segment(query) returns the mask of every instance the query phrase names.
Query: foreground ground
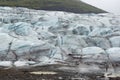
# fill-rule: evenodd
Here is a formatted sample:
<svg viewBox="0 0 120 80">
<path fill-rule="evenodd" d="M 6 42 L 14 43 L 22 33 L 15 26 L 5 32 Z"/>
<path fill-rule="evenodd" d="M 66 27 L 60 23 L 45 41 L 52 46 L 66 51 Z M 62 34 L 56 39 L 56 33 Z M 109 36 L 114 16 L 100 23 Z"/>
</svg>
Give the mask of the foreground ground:
<svg viewBox="0 0 120 80">
<path fill-rule="evenodd" d="M 48 67 L 42 68 L 44 67 L 38 67 L 36 68 L 22 70 L 24 69 L 21 70 L 19 69 L 20 70 L 16 69 L 0 69 L 0 80 L 71 80 L 75 79 L 76 80 L 75 78 L 86 80 L 96 80 L 98 76 L 102 77 L 102 75 L 100 74 L 98 75 L 90 73 L 92 74 L 80 74 L 76 72 L 71 72 L 67 71 L 69 72 L 59 71 L 54 71 L 58 74 L 51 75 L 53 74 L 39 74 L 41 75 L 37 74 L 38 75 L 34 74 L 30 74 L 29 72 L 34 71 L 40 71 L 44 72 L 47 71 L 51 72 Z"/>
</svg>

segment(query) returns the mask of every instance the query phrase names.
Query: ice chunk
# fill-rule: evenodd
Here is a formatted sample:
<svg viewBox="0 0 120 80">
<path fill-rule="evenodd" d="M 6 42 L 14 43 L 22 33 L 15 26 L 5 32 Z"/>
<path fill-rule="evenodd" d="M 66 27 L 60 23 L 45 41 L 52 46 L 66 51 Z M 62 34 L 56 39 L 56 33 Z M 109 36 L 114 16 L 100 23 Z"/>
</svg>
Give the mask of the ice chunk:
<svg viewBox="0 0 120 80">
<path fill-rule="evenodd" d="M 120 47 L 112 47 L 114 48 L 110 48 L 106 50 L 107 54 L 109 54 L 110 58 L 113 60 L 120 61 Z"/>
<path fill-rule="evenodd" d="M 105 53 L 105 52 L 102 48 L 98 47 L 87 47 L 82 49 L 83 54 L 96 54 Z"/>
<path fill-rule="evenodd" d="M 0 67 L 12 67 L 12 62 L 10 61 L 0 61 Z"/>
<path fill-rule="evenodd" d="M 120 36 L 114 36 L 110 38 L 111 43 L 112 47 L 120 47 Z"/>
</svg>

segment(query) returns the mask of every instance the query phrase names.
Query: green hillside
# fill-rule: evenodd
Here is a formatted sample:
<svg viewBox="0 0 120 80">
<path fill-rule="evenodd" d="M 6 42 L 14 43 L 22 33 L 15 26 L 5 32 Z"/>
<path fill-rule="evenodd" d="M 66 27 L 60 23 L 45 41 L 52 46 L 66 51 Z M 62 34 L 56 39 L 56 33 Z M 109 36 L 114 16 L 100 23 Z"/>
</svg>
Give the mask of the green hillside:
<svg viewBox="0 0 120 80">
<path fill-rule="evenodd" d="M 34 9 L 45 10 L 60 11 L 72 12 L 77 13 L 101 13 L 106 12 L 102 10 L 92 6 L 80 1 L 74 0 L 0 0 L 0 6 L 5 6 L 20 7 L 25 7 Z"/>
</svg>

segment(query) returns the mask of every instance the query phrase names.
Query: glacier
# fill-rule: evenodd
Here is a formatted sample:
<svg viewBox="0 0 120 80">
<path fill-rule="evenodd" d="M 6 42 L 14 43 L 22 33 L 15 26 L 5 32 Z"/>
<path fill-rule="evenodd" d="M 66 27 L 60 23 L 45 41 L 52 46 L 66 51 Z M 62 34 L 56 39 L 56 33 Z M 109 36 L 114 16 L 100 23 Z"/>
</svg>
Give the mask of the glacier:
<svg viewBox="0 0 120 80">
<path fill-rule="evenodd" d="M 73 61 L 69 59 L 71 54 L 72 55 L 81 55 L 84 61 L 82 62 L 97 62 L 99 63 L 104 62 L 107 60 L 107 56 L 109 55 L 111 60 L 114 61 L 120 61 L 120 16 L 109 13 L 93 14 L 95 13 L 87 14 L 78 14 L 59 11 L 52 11 L 36 10 L 18 7 L 19 8 L 13 7 L 0 7 L 0 66 L 6 67 L 7 66 L 11 67 L 13 65 L 17 67 L 46 65 L 55 64 L 67 63 L 68 60 Z"/>
</svg>

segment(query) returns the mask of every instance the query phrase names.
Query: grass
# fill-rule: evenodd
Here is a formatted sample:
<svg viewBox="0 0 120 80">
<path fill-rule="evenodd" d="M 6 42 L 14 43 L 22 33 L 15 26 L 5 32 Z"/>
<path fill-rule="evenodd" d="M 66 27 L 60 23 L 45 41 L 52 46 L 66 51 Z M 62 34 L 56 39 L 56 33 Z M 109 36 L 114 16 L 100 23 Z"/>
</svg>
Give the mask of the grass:
<svg viewBox="0 0 120 80">
<path fill-rule="evenodd" d="M 77 13 L 102 13 L 106 12 L 102 10 L 92 6 L 80 1 L 74 0 L 0 0 L 0 6 L 4 6 L 19 7 L 25 7 L 33 9 L 41 10 L 45 10 L 60 11 L 72 12 Z"/>
</svg>

